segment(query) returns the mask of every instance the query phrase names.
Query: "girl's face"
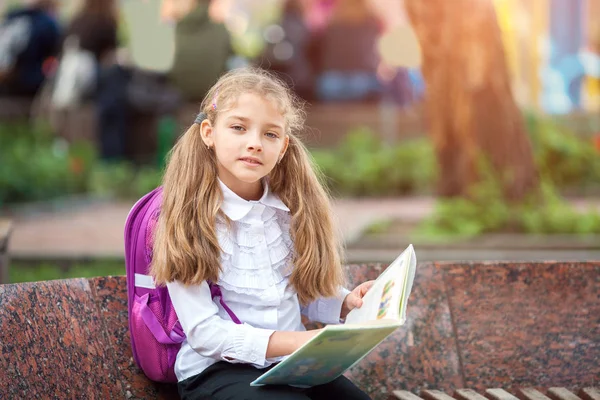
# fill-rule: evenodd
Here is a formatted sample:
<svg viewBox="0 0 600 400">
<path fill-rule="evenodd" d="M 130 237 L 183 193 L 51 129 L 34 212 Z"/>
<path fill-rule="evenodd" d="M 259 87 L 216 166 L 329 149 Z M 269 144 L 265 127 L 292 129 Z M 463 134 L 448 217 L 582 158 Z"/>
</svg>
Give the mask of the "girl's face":
<svg viewBox="0 0 600 400">
<path fill-rule="evenodd" d="M 273 102 L 253 93 L 247 93 L 239 96 L 233 107 L 220 113 L 213 126 L 208 120 L 203 121 L 201 128 L 202 136 L 204 143 L 215 151 L 217 160 L 219 177 L 224 184 L 241 197 L 250 200 L 257 200 L 263 193 L 261 179 L 270 173 L 287 149 L 289 139 L 285 131 L 286 122 L 284 117 Z"/>
</svg>

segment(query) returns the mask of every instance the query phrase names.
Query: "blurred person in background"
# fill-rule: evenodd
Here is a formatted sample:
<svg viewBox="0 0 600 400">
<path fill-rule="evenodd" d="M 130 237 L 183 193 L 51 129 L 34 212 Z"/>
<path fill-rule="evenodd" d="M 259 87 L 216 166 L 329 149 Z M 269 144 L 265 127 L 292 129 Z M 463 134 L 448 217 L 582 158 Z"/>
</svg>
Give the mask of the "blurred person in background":
<svg viewBox="0 0 600 400">
<path fill-rule="evenodd" d="M 282 15 L 279 26 L 272 26 L 267 30 L 266 35 L 269 43 L 262 55 L 261 66 L 278 74 L 294 91 L 298 95 L 305 100 L 311 101 L 314 97 L 315 74 L 314 67 L 315 47 L 314 36 L 306 22 L 307 4 L 305 0 L 288 0 L 284 3 Z"/>
<path fill-rule="evenodd" d="M 376 45 L 381 28 L 379 20 L 369 5 L 366 0 L 338 0 L 332 11 L 331 18 L 319 36 L 318 65 L 317 93 L 319 98 L 324 101 L 364 101 L 375 100 L 380 96 L 381 86 L 376 75 L 379 61 Z"/>
<path fill-rule="evenodd" d="M 86 0 L 81 3 L 81 8 L 74 16 L 66 30 L 65 38 L 73 35 L 78 37 L 80 46 L 83 49 L 91 52 L 99 63 L 105 61 L 111 64 L 118 46 L 118 10 L 114 0 Z"/>
<path fill-rule="evenodd" d="M 200 103 L 209 89 L 227 69 L 227 62 L 233 54 L 230 34 L 223 23 L 212 18 L 210 10 L 212 1 L 208 0 L 177 0 L 164 3 L 173 8 L 171 14 L 177 19 L 175 35 L 175 56 L 173 65 L 169 74 L 169 80 L 181 94 L 183 99 L 188 102 Z"/>
<path fill-rule="evenodd" d="M 127 88 L 130 77 L 130 72 L 120 65 L 117 59 L 118 41 L 118 9 L 115 0 L 84 0 L 81 7 L 72 20 L 67 29 L 65 37 L 65 46 L 69 45 L 70 40 L 75 39 L 80 51 L 91 55 L 95 64 L 96 74 L 95 84 L 90 85 L 95 88 L 94 99 L 96 103 L 97 127 L 97 132 L 100 145 L 100 157 L 107 161 L 117 161 L 123 159 L 125 152 L 125 146 L 128 127 L 128 105 Z"/>
<path fill-rule="evenodd" d="M 56 0 L 26 0 L 23 5 L 9 12 L 0 25 L 0 95 L 27 97 L 34 97 L 44 82 L 54 58 L 60 51 L 61 35 L 59 23 L 55 15 L 58 5 Z"/>
</svg>

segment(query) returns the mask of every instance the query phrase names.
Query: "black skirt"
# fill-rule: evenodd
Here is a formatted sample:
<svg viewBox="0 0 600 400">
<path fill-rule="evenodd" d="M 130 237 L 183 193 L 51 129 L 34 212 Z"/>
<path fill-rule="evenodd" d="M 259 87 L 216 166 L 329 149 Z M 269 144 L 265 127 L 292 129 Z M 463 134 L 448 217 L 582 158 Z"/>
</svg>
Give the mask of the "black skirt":
<svg viewBox="0 0 600 400">
<path fill-rule="evenodd" d="M 269 385 L 257 387 L 253 387 L 249 384 L 269 369 L 259 369 L 247 364 L 233 364 L 222 361 L 214 364 L 199 374 L 178 383 L 178 390 L 182 400 L 219 399 L 253 399 L 268 400 L 272 399 L 283 400 L 303 400 L 310 399 L 314 400 L 345 399 L 370 399 L 370 397 L 353 384 L 350 380 L 342 376 L 329 383 L 304 389 L 283 385 Z"/>
</svg>

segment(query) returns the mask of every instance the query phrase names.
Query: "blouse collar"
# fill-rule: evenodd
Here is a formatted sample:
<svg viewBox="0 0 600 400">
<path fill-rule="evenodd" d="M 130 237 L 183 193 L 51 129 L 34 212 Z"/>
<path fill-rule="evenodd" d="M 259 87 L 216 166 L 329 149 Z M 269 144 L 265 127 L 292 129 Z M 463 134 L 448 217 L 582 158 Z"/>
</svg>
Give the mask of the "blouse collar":
<svg viewBox="0 0 600 400">
<path fill-rule="evenodd" d="M 291 210 L 281 201 L 277 195 L 269 191 L 268 180 L 263 178 L 262 182 L 264 190 L 260 199 L 256 201 L 249 201 L 242 198 L 235 193 L 219 179 L 218 179 L 223 195 L 223 202 L 221 206 L 222 210 L 228 218 L 234 221 L 240 220 L 249 213 L 256 204 L 261 204 L 266 206 L 273 207 L 288 212 Z"/>
</svg>

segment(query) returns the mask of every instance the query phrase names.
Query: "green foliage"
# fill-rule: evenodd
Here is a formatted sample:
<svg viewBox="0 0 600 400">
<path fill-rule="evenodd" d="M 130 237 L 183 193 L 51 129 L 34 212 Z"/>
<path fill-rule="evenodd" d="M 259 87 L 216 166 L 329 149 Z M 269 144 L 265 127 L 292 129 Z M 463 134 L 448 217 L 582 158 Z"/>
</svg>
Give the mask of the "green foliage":
<svg viewBox="0 0 600 400">
<path fill-rule="evenodd" d="M 123 261 L 115 260 L 96 260 L 96 261 L 79 263 L 66 267 L 61 266 L 57 263 L 48 262 L 33 266 L 28 263 L 14 262 L 10 263 L 9 276 L 10 283 L 27 282 L 32 282 L 48 280 L 73 278 L 80 277 L 112 276 L 125 274 L 125 267 Z"/>
<path fill-rule="evenodd" d="M 150 166 L 139 168 L 127 163 L 101 163 L 96 156 L 96 151 L 90 143 L 68 144 L 54 136 L 49 128 L 40 125 L 12 124 L 0 124 L 0 204 L 44 200 L 76 193 L 88 193 L 102 196 L 138 198 L 160 184 L 162 169 Z M 324 172 L 325 182 L 336 196 L 382 196 L 405 195 L 431 191 L 438 174 L 434 150 L 427 137 L 403 141 L 392 145 L 385 143 L 366 128 L 358 128 L 350 132 L 338 147 L 330 150 L 312 150 L 315 163 Z M 562 191 L 587 192 L 600 189 L 600 154 L 590 141 L 572 133 L 563 124 L 528 113 L 526 120 L 538 169 L 544 181 Z M 453 221 L 457 229 L 467 233 L 489 230 L 502 223 L 507 205 L 496 202 L 496 182 L 491 182 L 473 190 L 483 192 L 479 197 L 490 207 L 481 223 L 470 222 L 469 212 L 478 213 L 473 210 L 469 201 L 454 200 L 440 205 L 442 214 L 461 210 L 455 217 L 462 216 L 469 221 Z M 552 227 L 558 225 L 558 217 L 552 217 L 551 209 L 537 209 L 524 218 L 532 231 L 539 229 L 548 230 L 547 220 L 553 219 Z M 593 225 L 592 218 L 577 229 L 583 231 Z M 552 211 L 558 207 L 555 202 L 550 202 Z"/>
<path fill-rule="evenodd" d="M 128 197 L 132 190 L 132 185 L 135 174 L 134 167 L 128 163 L 124 162 L 115 162 L 111 163 L 100 163 L 94 166 L 90 174 L 89 187 L 90 193 L 104 197 Z"/>
<path fill-rule="evenodd" d="M 425 221 L 419 228 L 416 234 L 442 240 L 470 237 L 489 232 L 516 232 L 538 234 L 587 234 L 600 233 L 600 214 L 593 212 L 578 212 L 561 198 L 558 191 L 574 187 L 580 189 L 600 187 L 600 155 L 591 142 L 571 133 L 568 129 L 550 120 L 529 114 L 526 119 L 537 167 L 540 173 L 542 182 L 539 193 L 533 194 L 523 202 L 516 204 L 505 201 L 500 181 L 485 162 L 480 163 L 479 171 L 484 176 L 480 183 L 473 187 L 468 198 L 445 199 L 438 202 L 433 216 Z M 327 177 L 327 182 L 335 192 L 346 195 L 389 195 L 419 192 L 428 189 L 436 177 L 435 158 L 431 144 L 425 139 L 401 143 L 396 146 L 386 146 L 368 130 L 359 129 L 350 133 L 340 147 L 331 151 L 313 151 L 315 160 Z M 385 225 L 378 225 L 371 228 L 378 232 L 387 229 Z"/>
<path fill-rule="evenodd" d="M 162 179 L 163 171 L 157 168 L 147 167 L 143 167 L 138 170 L 136 176 L 134 183 L 135 194 L 135 198 L 138 198 L 151 191 L 162 183 Z"/>
<path fill-rule="evenodd" d="M 334 192 L 344 195 L 396 195 L 413 193 L 423 191 L 430 186 L 435 177 L 435 158 L 432 148 L 426 139 L 421 139 L 403 142 L 397 145 L 388 145 L 383 142 L 367 129 L 360 128 L 350 132 L 342 144 L 338 148 L 331 150 L 314 150 L 312 154 L 316 163 L 326 177 L 326 182 Z"/>
<path fill-rule="evenodd" d="M 90 193 L 104 197 L 128 198 L 133 199 L 138 198 L 152 190 L 161 184 L 162 172 L 156 168 L 148 167 L 137 168 L 131 164 L 126 162 L 115 162 L 113 163 L 100 163 L 95 166 L 90 174 L 89 185 L 89 189 Z"/>
<path fill-rule="evenodd" d="M 367 234 L 381 234 L 387 232 L 393 225 L 393 221 L 391 220 L 380 220 L 373 223 L 366 228 L 364 233 Z"/>
<path fill-rule="evenodd" d="M 353 196 L 374 195 L 399 195 L 419 193 L 431 189 L 437 177 L 435 154 L 431 144 L 427 138 L 407 141 L 392 145 L 385 144 L 368 129 L 359 128 L 350 132 L 340 146 L 331 150 L 313 150 L 313 157 L 326 177 L 326 182 L 336 194 Z M 530 136 L 536 164 L 541 176 L 561 190 L 573 190 L 579 193 L 600 188 L 600 154 L 589 139 L 573 133 L 562 124 L 556 122 L 549 118 L 543 118 L 530 112 L 526 117 L 527 130 Z"/>
<path fill-rule="evenodd" d="M 579 190 L 597 186 L 600 184 L 600 154 L 594 147 L 591 141 L 575 134 L 563 125 L 541 117 L 532 113 L 528 113 L 525 118 L 527 127 L 532 143 L 536 164 L 540 173 L 543 177 L 562 189 L 577 187 Z"/>
<path fill-rule="evenodd" d="M 28 201 L 42 200 L 66 194 L 85 191 L 87 169 L 93 163 L 90 146 L 80 144 L 73 146 L 68 146 L 63 140 L 55 138 L 47 127 L 41 125 L 31 126 L 20 124 L 2 124 L 0 128 L 0 157 L 2 164 L 0 171 L 0 204 Z"/>
<path fill-rule="evenodd" d="M 439 200 L 433 215 L 424 221 L 418 229 L 417 235 L 433 239 L 445 240 L 450 238 L 455 239 L 471 237 L 490 232 L 513 232 L 535 234 L 600 234 L 600 214 L 594 211 L 580 212 L 573 209 L 571 205 L 562 199 L 552 184 L 546 181 L 542 183 L 540 193 L 530 196 L 524 201 L 520 203 L 511 203 L 503 199 L 501 188 L 497 180 L 489 177 L 474 187 L 469 198 L 460 198 Z"/>
<path fill-rule="evenodd" d="M 584 212 L 575 210 L 572 206 L 562 199 L 551 184 L 547 183 L 543 183 L 541 187 L 542 195 L 542 204 L 538 203 L 531 200 L 522 207 L 520 218 L 521 227 L 524 232 L 536 234 L 596 234 L 600 233 L 600 214 L 592 210 Z"/>
<path fill-rule="evenodd" d="M 490 169 L 485 163 L 481 163 L 481 168 L 484 176 L 480 183 L 472 187 L 469 198 L 463 197 L 439 200 L 436 204 L 436 208 L 432 217 L 425 220 L 419 228 L 418 234 L 432 238 L 449 236 L 468 237 L 475 236 L 487 232 L 502 230 L 510 223 L 511 213 L 510 205 L 503 200 L 502 187 L 499 180 L 490 173 Z"/>
<path fill-rule="evenodd" d="M 98 158 L 94 146 L 88 142 L 77 142 L 70 144 L 54 135 L 49 127 L 42 125 L 32 125 L 24 123 L 0 124 L 0 159 L 2 163 L 0 170 L 0 205 L 36 201 L 42 201 L 77 193 L 87 193 L 104 197 L 137 198 L 160 185 L 162 170 L 149 166 L 138 168 L 127 162 L 107 163 L 101 162 Z"/>
</svg>

